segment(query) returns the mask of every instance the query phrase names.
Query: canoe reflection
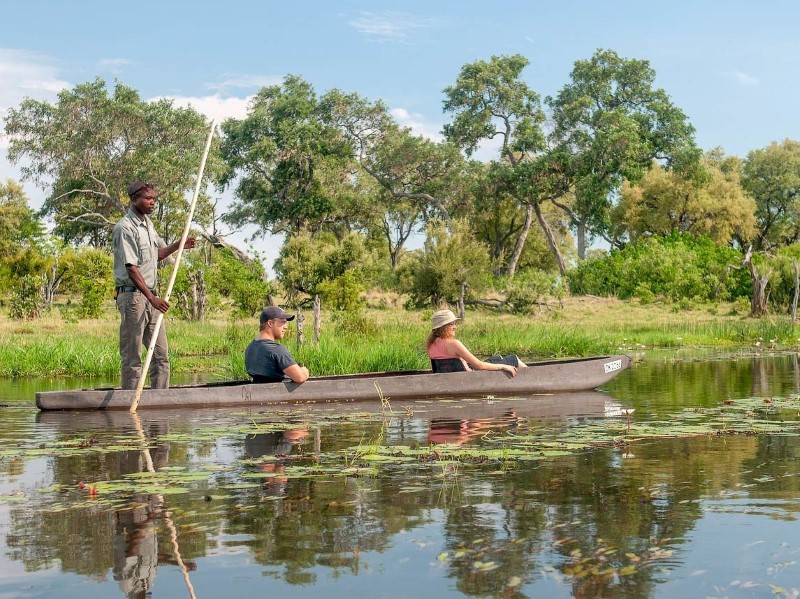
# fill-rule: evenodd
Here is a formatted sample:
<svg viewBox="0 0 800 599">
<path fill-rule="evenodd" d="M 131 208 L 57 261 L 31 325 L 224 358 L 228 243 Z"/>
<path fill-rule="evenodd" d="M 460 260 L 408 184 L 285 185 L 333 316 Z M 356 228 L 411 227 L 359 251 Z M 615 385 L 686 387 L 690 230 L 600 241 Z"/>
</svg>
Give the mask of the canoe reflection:
<svg viewBox="0 0 800 599">
<path fill-rule="evenodd" d="M 479 438 L 491 432 L 511 429 L 515 427 L 519 418 L 515 411 L 510 411 L 498 418 L 456 419 L 431 419 L 428 438 L 430 444 L 462 444 L 470 440 Z"/>
<path fill-rule="evenodd" d="M 520 418 L 535 419 L 560 418 L 585 416 L 594 417 L 621 416 L 624 409 L 620 402 L 605 393 L 596 391 L 579 392 L 514 398 L 492 399 L 487 398 L 398 400 L 387 396 L 392 409 L 390 417 L 406 419 L 462 419 L 501 418 L 512 409 Z M 377 400 L 373 402 L 337 402 L 291 406 L 268 407 L 236 412 L 221 408 L 211 408 L 192 410 L 149 410 L 139 415 L 149 437 L 153 437 L 149 427 L 154 425 L 172 428 L 213 426 L 223 421 L 236 421 L 244 418 L 264 422 L 274 418 L 287 419 L 289 414 L 299 414 L 303 420 L 334 413 L 337 417 L 365 413 L 385 414 L 385 406 Z M 37 412 L 35 422 L 59 432 L 114 429 L 125 433 L 133 430 L 129 413 L 120 411 Z M 286 422 L 287 430 L 298 430 L 291 422 Z M 275 443 L 286 443 L 276 436 Z"/>
<path fill-rule="evenodd" d="M 449 411 L 441 404 L 430 404 L 418 403 L 413 415 L 429 419 L 428 441 L 432 444 L 463 444 L 491 433 L 512 430 L 524 421 L 556 419 L 575 419 L 609 417 L 615 417 L 624 414 L 625 408 L 617 401 L 605 394 L 595 391 L 576 393 L 558 394 L 510 400 L 506 399 L 463 402 L 450 406 Z"/>
</svg>

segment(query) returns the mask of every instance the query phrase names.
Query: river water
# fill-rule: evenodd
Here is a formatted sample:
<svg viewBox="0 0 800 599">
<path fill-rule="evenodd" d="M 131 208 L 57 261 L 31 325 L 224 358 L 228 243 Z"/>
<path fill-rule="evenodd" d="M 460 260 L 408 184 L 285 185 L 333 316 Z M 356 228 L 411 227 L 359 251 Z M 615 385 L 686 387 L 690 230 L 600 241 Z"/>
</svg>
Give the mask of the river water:
<svg viewBox="0 0 800 599">
<path fill-rule="evenodd" d="M 431 401 L 276 410 L 141 410 L 136 420 L 126 413 L 39 413 L 31 406 L 35 390 L 84 386 L 86 381 L 0 381 L 0 598 L 15 597 L 308 597 L 767 597 L 800 595 L 800 468 L 797 431 L 788 424 L 800 419 L 800 409 L 783 410 L 770 416 L 786 431 L 689 435 L 670 421 L 759 397 L 742 417 L 800 392 L 800 365 L 797 354 L 778 355 L 647 353 L 600 392 L 506 400 Z M 592 434 L 648 423 L 663 428 L 666 437 L 592 444 Z M 543 439 L 556 439 L 551 451 L 530 448 Z M 575 438 L 589 439 L 588 445 L 572 444 Z"/>
</svg>

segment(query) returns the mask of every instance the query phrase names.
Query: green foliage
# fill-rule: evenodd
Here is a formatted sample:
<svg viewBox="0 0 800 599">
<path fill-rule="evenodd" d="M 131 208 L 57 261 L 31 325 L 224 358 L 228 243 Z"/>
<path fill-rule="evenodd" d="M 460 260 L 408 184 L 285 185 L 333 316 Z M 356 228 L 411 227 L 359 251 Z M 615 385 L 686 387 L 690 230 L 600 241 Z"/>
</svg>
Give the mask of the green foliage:
<svg viewBox="0 0 800 599">
<path fill-rule="evenodd" d="M 194 189 L 197 166 L 203 151 L 208 130 L 205 117 L 192 108 L 176 108 L 171 100 L 143 101 L 134 89 L 117 82 L 110 94 L 103 79 L 97 79 L 60 92 L 56 104 L 27 98 L 16 108 L 10 109 L 5 120 L 5 132 L 9 140 L 8 156 L 12 163 L 21 162 L 23 178 L 37 183 L 51 192 L 43 207 L 43 213 L 56 218 L 55 234 L 69 241 L 88 241 L 96 246 L 109 243 L 110 233 L 107 223 L 120 217 L 127 209 L 126 185 L 137 178 L 152 183 L 160 193 L 159 207 L 152 217 L 162 236 L 168 241 L 178 235 L 187 207 L 183 193 Z M 221 166 L 216 143 L 206 164 L 205 177 L 212 180 L 218 176 Z M 209 208 L 206 197 L 202 197 L 195 216 L 201 222 L 208 222 Z"/>
<path fill-rule="evenodd" d="M 484 287 L 484 276 L 489 268 L 489 257 L 487 247 L 474 239 L 466 221 L 454 221 L 452 231 L 448 230 L 444 224 L 433 224 L 428 227 L 424 251 L 415 255 L 406 266 L 408 274 L 402 277 L 407 283 L 411 304 L 418 307 L 435 306 L 443 302 L 455 303 L 460 296 L 462 284 L 467 284 L 469 291 L 478 291 Z"/>
<path fill-rule="evenodd" d="M 524 82 L 521 75 L 529 60 L 523 56 L 517 54 L 510 56 L 494 56 L 488 61 L 479 60 L 463 66 L 455 84 L 445 89 L 444 111 L 454 113 L 454 122 L 445 125 L 444 132 L 447 138 L 462 147 L 470 155 L 476 150 L 481 140 L 493 137 L 497 130 L 502 130 L 513 122 L 515 126 L 503 148 L 504 158 L 508 158 L 513 154 L 539 151 L 544 145 L 544 137 L 540 128 L 545 118 L 539 95 Z"/>
<path fill-rule="evenodd" d="M 340 240 L 330 233 L 311 234 L 306 231 L 287 239 L 275 264 L 275 269 L 278 279 L 286 292 L 289 303 L 293 305 L 300 301 L 300 293 L 309 297 L 327 295 L 342 306 L 357 303 L 358 294 L 363 290 L 362 281 L 368 281 L 372 279 L 376 262 L 367 246 L 365 237 L 356 233 L 350 233 Z M 348 277 L 340 279 L 346 273 L 350 273 Z"/>
<path fill-rule="evenodd" d="M 517 314 L 523 314 L 530 313 L 536 305 L 544 299 L 561 294 L 562 290 L 560 279 L 551 274 L 537 270 L 532 269 L 518 273 L 511 282 L 506 282 L 505 287 L 506 302 L 510 311 Z"/>
<path fill-rule="evenodd" d="M 5 259 L 2 263 L 2 278 L 11 292 L 9 316 L 14 319 L 34 319 L 40 317 L 44 305 L 43 288 L 43 280 L 42 275 L 46 265 L 46 259 L 37 249 L 29 247 Z"/>
<path fill-rule="evenodd" d="M 290 75 L 285 78 L 282 86 L 275 85 L 261 89 L 254 98 L 247 117 L 243 120 L 229 119 L 222 126 L 225 136 L 222 153 L 230 168 L 224 182 L 229 183 L 237 177 L 236 201 L 225 219 L 235 225 L 254 224 L 274 233 L 281 232 L 297 233 L 304 228 L 319 229 L 325 221 L 344 215 L 336 201 L 341 188 L 350 185 L 350 178 L 345 176 L 350 171 L 354 152 L 351 142 L 344 137 L 332 119 L 329 104 L 318 98 L 311 84 L 299 77 Z"/>
<path fill-rule="evenodd" d="M 40 277 L 33 274 L 29 274 L 16 277 L 16 284 L 11 297 L 9 315 L 12 319 L 19 320 L 30 320 L 40 317 L 43 306 L 43 298 Z"/>
<path fill-rule="evenodd" d="M 44 227 L 35 212 L 28 207 L 28 199 L 24 192 L 23 187 L 9 178 L 4 184 L 0 182 L 0 260 L 7 258 L 27 247 L 38 246 L 44 235 Z"/>
<path fill-rule="evenodd" d="M 229 249 L 221 249 L 211 253 L 211 263 L 206 270 L 206 280 L 210 295 L 216 293 L 231 300 L 240 316 L 252 316 L 262 309 L 269 294 L 274 293 L 274 286 L 268 281 L 262 264 L 258 261 L 245 263 L 237 259 Z"/>
<path fill-rule="evenodd" d="M 101 317 L 102 309 L 102 304 L 108 297 L 108 287 L 101 282 L 91 279 L 84 279 L 81 283 L 81 305 L 78 313 L 81 318 L 97 319 Z"/>
<path fill-rule="evenodd" d="M 72 257 L 68 276 L 67 287 L 80 292 L 81 298 L 81 304 L 77 314 L 82 318 L 100 318 L 103 302 L 110 297 L 113 286 L 113 258 L 107 251 L 100 249 L 85 247 L 77 251 Z"/>
<path fill-rule="evenodd" d="M 635 297 L 647 302 L 659 297 L 674 301 L 682 299 L 713 300 L 725 300 L 750 295 L 750 281 L 746 270 L 738 269 L 743 257 L 733 248 L 717 246 L 707 238 L 695 238 L 688 235 L 675 234 L 665 238 L 648 238 L 619 250 L 614 250 L 606 256 L 584 261 L 567 273 L 569 286 L 572 293 L 614 296 L 624 299 Z"/>
<path fill-rule="evenodd" d="M 364 308 L 364 302 L 361 298 L 361 294 L 364 290 L 363 286 L 358 282 L 356 274 L 352 270 L 348 270 L 341 275 L 333 279 L 322 280 L 318 286 L 319 294 L 323 304 L 330 309 L 340 311 L 354 312 Z"/>
</svg>

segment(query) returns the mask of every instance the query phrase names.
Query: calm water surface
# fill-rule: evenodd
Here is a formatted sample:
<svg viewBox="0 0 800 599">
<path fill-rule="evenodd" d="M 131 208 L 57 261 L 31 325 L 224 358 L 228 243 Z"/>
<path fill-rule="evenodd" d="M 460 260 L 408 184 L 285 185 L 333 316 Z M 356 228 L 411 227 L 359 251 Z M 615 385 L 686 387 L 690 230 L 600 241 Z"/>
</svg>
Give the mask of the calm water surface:
<svg viewBox="0 0 800 599">
<path fill-rule="evenodd" d="M 800 392 L 800 363 L 796 354 L 772 356 L 646 354 L 634 368 L 621 374 L 603 392 L 508 401 L 407 402 L 380 416 L 380 405 L 334 406 L 287 411 L 200 410 L 140 411 L 138 421 L 126 413 L 40 414 L 31 405 L 35 390 L 85 385 L 86 381 L 0 381 L 0 597 L 228 597 L 232 596 L 327 597 L 755 597 L 792 596 L 800 586 L 800 470 L 796 435 L 743 435 L 651 440 L 525 461 L 472 459 L 460 463 L 437 457 L 404 461 L 370 451 L 369 446 L 498 448 L 498 437 L 556 434 L 593 423 L 664 420 L 688 407 L 712 407 L 743 397 L 784 397 Z"/>
</svg>

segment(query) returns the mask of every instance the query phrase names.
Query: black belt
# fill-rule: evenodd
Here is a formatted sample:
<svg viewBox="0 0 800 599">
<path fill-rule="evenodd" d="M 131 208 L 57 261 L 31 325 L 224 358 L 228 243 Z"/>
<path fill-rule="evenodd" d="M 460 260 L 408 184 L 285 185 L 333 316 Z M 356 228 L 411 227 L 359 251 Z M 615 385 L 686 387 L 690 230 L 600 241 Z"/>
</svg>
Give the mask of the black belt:
<svg viewBox="0 0 800 599">
<path fill-rule="evenodd" d="M 141 292 L 138 288 L 134 286 L 117 286 L 116 289 L 117 293 L 134 292 Z M 149 289 L 152 294 L 157 296 L 157 291 L 154 289 Z"/>
</svg>

